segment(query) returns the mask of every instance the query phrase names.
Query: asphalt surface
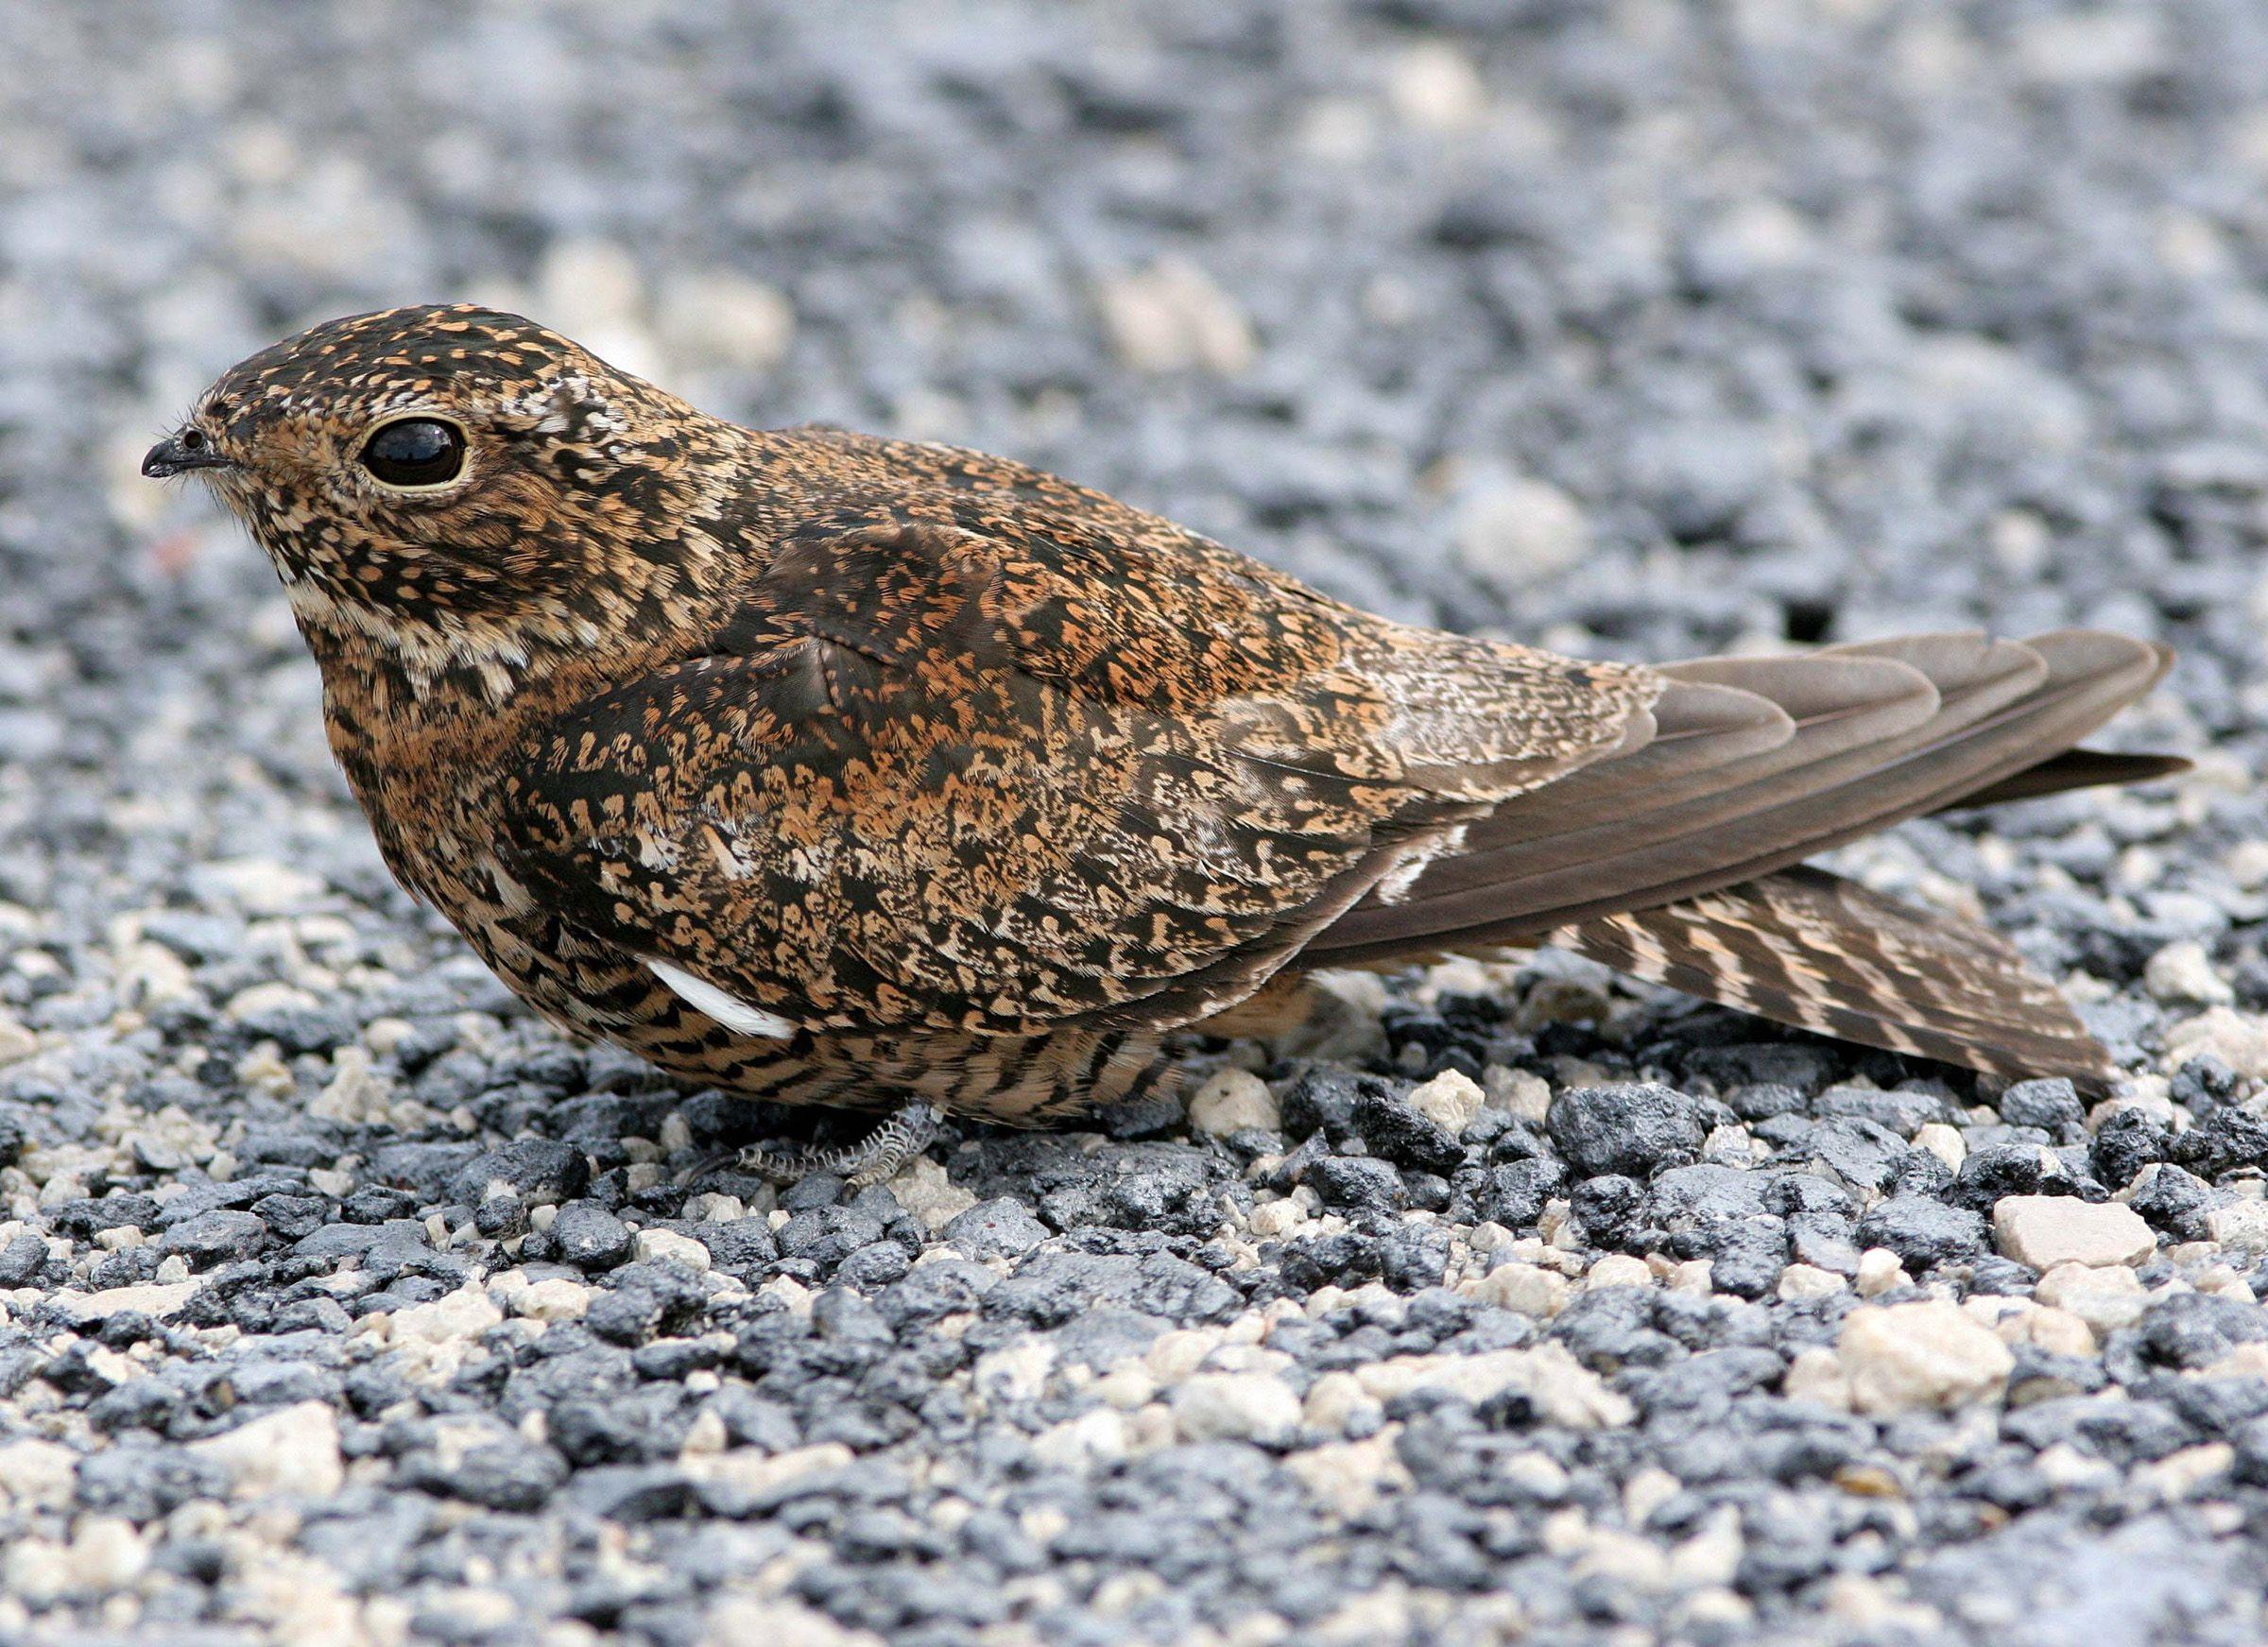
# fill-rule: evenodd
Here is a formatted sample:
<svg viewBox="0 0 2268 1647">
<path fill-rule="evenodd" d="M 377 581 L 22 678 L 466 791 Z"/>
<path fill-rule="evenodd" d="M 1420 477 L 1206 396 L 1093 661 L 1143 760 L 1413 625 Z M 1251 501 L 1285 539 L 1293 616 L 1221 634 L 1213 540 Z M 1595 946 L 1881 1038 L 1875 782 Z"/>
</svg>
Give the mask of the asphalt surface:
<svg viewBox="0 0 2268 1647">
<path fill-rule="evenodd" d="M 2095 5 L 1456 0 L 1156 6 L 106 3 L 45 9 L 0 58 L 0 1640 L 31 1642 L 902 1643 L 2253 1642 L 2268 1630 L 2267 964 L 2262 545 L 2268 517 L 2268 14 L 2240 0 Z M 2181 664 L 2117 736 L 2201 758 L 2182 783 L 1918 824 L 1845 856 L 1874 885 L 1987 915 L 2079 999 L 2128 1074 L 2106 1104 L 1813 1042 L 1547 959 L 1390 979 L 1302 1054 L 1236 1048 L 1196 1106 L 1040 1138 L 960 1130 L 887 1187 L 677 1180 L 763 1119 L 717 1095 L 684 1098 L 531 1021 L 386 876 L 322 746 L 315 678 L 265 562 L 195 493 L 136 479 L 138 453 L 229 362 L 304 322 L 382 303 L 467 297 L 514 305 L 730 416 L 834 421 L 1007 451 L 1163 510 L 1365 605 L 1602 656 L 1660 658 L 1945 626 L 2100 624 L 2174 643 Z"/>
</svg>

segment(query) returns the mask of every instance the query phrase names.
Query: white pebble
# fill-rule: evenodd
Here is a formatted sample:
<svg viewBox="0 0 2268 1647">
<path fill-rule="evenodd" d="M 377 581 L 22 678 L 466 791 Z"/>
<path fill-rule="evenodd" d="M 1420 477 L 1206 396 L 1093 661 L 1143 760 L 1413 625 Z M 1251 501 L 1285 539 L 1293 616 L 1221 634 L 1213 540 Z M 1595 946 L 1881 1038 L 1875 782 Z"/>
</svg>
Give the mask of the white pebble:
<svg viewBox="0 0 2268 1647">
<path fill-rule="evenodd" d="M 143 1284 L 106 1289 L 86 1295 L 67 1290 L 55 1294 L 50 1305 L 78 1324 L 100 1321 L 124 1312 L 136 1312 L 162 1320 L 174 1314 L 198 1291 L 200 1282 L 186 1279 L 169 1284 Z"/>
<path fill-rule="evenodd" d="M 266 1414 L 225 1433 L 187 1444 L 189 1450 L 217 1465 L 230 1479 L 239 1498 L 279 1493 L 314 1498 L 336 1494 L 345 1480 L 336 1416 L 326 1402 L 309 1400 Z"/>
<path fill-rule="evenodd" d="M 1647 1287 L 1655 1283 L 1654 1272 L 1644 1260 L 1628 1255 L 1609 1254 L 1597 1259 L 1591 1265 L 1586 1277 L 1588 1290 L 1599 1290 L 1615 1287 Z"/>
<path fill-rule="evenodd" d="M 978 1394 L 988 1401 L 1015 1401 L 1035 1398 L 1043 1389 L 1057 1359 L 1054 1347 L 1042 1339 L 1027 1339 L 981 1355 L 971 1369 L 971 1381 Z"/>
<path fill-rule="evenodd" d="M 699 1647 L 745 1647 L 746 1643 L 762 1642 L 766 1647 L 874 1647 L 880 1638 L 867 1631 L 849 1629 L 820 1611 L 789 1597 L 765 1599 L 745 1593 L 727 1593 L 708 1610 Z M 572 1636 L 554 1628 L 543 1638 L 548 1640 L 597 1639 L 595 1636 Z"/>
<path fill-rule="evenodd" d="M 1374 1434 L 1363 1440 L 1335 1442 L 1289 1454 L 1284 1461 L 1286 1468 L 1301 1481 L 1310 1493 L 1332 1504 L 1343 1515 L 1357 1515 L 1372 1507 L 1384 1488 L 1406 1486 L 1411 1479 L 1387 1434 Z"/>
<path fill-rule="evenodd" d="M 2253 893 L 2268 887 L 2268 840 L 2250 840 L 2240 843 L 2229 850 L 2224 861 L 2224 868 L 2240 890 Z"/>
<path fill-rule="evenodd" d="M 2186 1448 L 2136 1469 L 2136 1483 L 2147 1492 L 2169 1502 L 2177 1502 L 2192 1496 L 2208 1484 L 2227 1475 L 2235 1463 L 2235 1448 L 2227 1442 L 2211 1442 Z"/>
<path fill-rule="evenodd" d="M 1382 1405 L 1364 1389 L 1353 1374 L 1343 1370 L 1332 1370 L 1318 1377 L 1311 1386 L 1302 1408 L 1307 1426 L 1325 1434 L 1342 1434 L 1356 1417 L 1375 1422 L 1382 1415 Z"/>
<path fill-rule="evenodd" d="M 581 1282 L 566 1277 L 551 1277 L 528 1284 L 515 1293 L 507 1302 L 514 1315 L 546 1322 L 577 1319 L 586 1314 L 596 1290 Z"/>
<path fill-rule="evenodd" d="M 1950 1408 L 2000 1396 L 2014 1364 L 2012 1354 L 1996 1334 L 1955 1305 L 1940 1300 L 1860 1308 L 1845 1319 L 1836 1346 L 1857 1411 L 1877 1414 Z"/>
<path fill-rule="evenodd" d="M 1915 1144 L 1937 1157 L 1948 1168 L 1957 1172 L 1966 1160 L 1967 1148 L 1965 1136 L 1956 1128 L 1944 1123 L 1924 1123 L 1916 1131 L 1914 1140 Z"/>
<path fill-rule="evenodd" d="M 1307 1210 L 1298 1202 L 1288 1197 L 1255 1207 L 1247 1224 L 1253 1236 L 1264 1239 L 1280 1236 L 1308 1219 Z"/>
<path fill-rule="evenodd" d="M 1169 1403 L 1178 1433 L 1186 1439 L 1196 1442 L 1229 1438 L 1273 1444 L 1289 1439 L 1301 1423 L 1302 1403 L 1288 1384 L 1272 1374 L 1246 1372 L 1200 1374 L 1190 1377 L 1172 1391 Z"/>
<path fill-rule="evenodd" d="M 2156 1236 L 2147 1223 L 2128 1207 L 2115 1202 L 2091 1204 L 2068 1196 L 2005 1196 L 1994 1206 L 1993 1222 L 2002 1253 L 2041 1272 L 2070 1262 L 2090 1265 L 2127 1265 L 2144 1261 L 2156 1251 Z"/>
<path fill-rule="evenodd" d="M 0 1444 L 0 1501 L 26 1507 L 60 1508 L 68 1504 L 76 1479 L 77 1455 L 61 1444 L 27 1437 Z"/>
<path fill-rule="evenodd" d="M 1489 1104 L 1503 1107 L 1515 1119 L 1538 1125 L 1545 1124 L 1551 1100 L 1551 1089 L 1546 1081 L 1532 1072 L 1491 1065 L 1483 1072 Z"/>
<path fill-rule="evenodd" d="M 1782 1383 L 1783 1394 L 1790 1399 L 1813 1402 L 1838 1411 L 1848 1411 L 1851 1400 L 1849 1383 L 1839 1355 L 1829 1347 L 1814 1346 L 1800 1350 L 1791 1363 Z"/>
<path fill-rule="evenodd" d="M 1144 271 L 1119 275 L 1103 283 L 1096 293 L 1113 349 L 1126 365 L 1143 372 L 1163 373 L 1195 369 L 1228 377 L 1246 369 L 1258 352 L 1248 321 L 1231 299 L 1203 270 L 1182 259 L 1167 257 Z"/>
<path fill-rule="evenodd" d="M 2165 1068 L 2172 1072 L 2194 1057 L 2207 1055 L 2217 1056 L 2241 1074 L 2256 1079 L 2268 1079 L 2268 1017 L 2237 1011 L 2227 1006 L 2215 1005 L 2194 1018 L 2173 1025 L 2166 1034 Z"/>
<path fill-rule="evenodd" d="M 2020 1328 L 2024 1340 L 2052 1353 L 2085 1357 L 2093 1355 L 2098 1347 L 2095 1332 L 2082 1317 L 2069 1311 L 2050 1306 L 2039 1306 L 2021 1318 Z"/>
<path fill-rule="evenodd" d="M 1274 1130 L 1280 1126 L 1281 1115 L 1276 1097 L 1263 1081 L 1248 1071 L 1227 1067 L 1211 1075 L 1198 1089 L 1188 1105 L 1188 1120 L 1195 1129 L 1217 1137 L 1246 1129 Z"/>
<path fill-rule="evenodd" d="M 189 884 L 201 902 L 230 904 L 251 916 L 278 916 L 293 913 L 318 900 L 326 889 L 321 882 L 309 874 L 275 861 L 258 858 L 236 858 L 200 866 L 189 870 Z"/>
<path fill-rule="evenodd" d="M 973 1192 L 952 1183 L 944 1168 L 925 1157 L 917 1158 L 889 1184 L 889 1192 L 904 1210 L 919 1220 L 933 1235 L 956 1216 L 978 1203 Z M 785 1213 L 775 1219 L 775 1227 L 786 1221 Z"/>
<path fill-rule="evenodd" d="M 2037 1303 L 2073 1314 L 2099 1335 L 2131 1325 L 2140 1317 L 2149 1301 L 2139 1277 L 2125 1266 L 2098 1267 L 2070 1262 L 2049 1270 L 2034 1288 Z"/>
<path fill-rule="evenodd" d="M 1479 1114 L 1486 1099 L 1481 1087 L 1462 1072 L 1452 1070 L 1440 1073 L 1411 1090 L 1407 1101 L 1454 1137 L 1461 1135 Z"/>
<path fill-rule="evenodd" d="M 1705 1258 L 1677 1262 L 1671 1272 L 1667 1284 L 1671 1291 L 1698 1295 L 1707 1295 L 1713 1292 L 1713 1261 Z"/>
<path fill-rule="evenodd" d="M 1451 540 L 1457 558 L 1475 576 L 1500 591 L 1518 591 L 1562 572 L 1580 561 L 1589 548 L 1589 530 L 1581 508 L 1570 495 L 1551 484 L 1521 476 L 1495 474 L 1465 487 L 1452 521 Z"/>
<path fill-rule="evenodd" d="M 1886 1248 L 1869 1248 L 1862 1254 L 1855 1278 L 1855 1289 L 1861 1296 L 1875 1297 L 1908 1283 L 1908 1278 L 1898 1256 Z"/>
<path fill-rule="evenodd" d="M 394 1343 L 445 1344 L 473 1338 L 504 1320 L 503 1312 L 483 1288 L 469 1283 L 439 1298 L 393 1312 L 388 1335 Z"/>
<path fill-rule="evenodd" d="M 1055 1425 L 1035 1437 L 1032 1450 L 1040 1461 L 1053 1467 L 1078 1468 L 1109 1464 L 1125 1457 L 1132 1445 L 1132 1431 L 1126 1416 L 1106 1405 Z"/>
<path fill-rule="evenodd" d="M 646 1228 L 637 1231 L 632 1248 L 638 1261 L 663 1260 L 673 1261 L 696 1272 L 707 1272 L 713 1261 L 709 1249 L 696 1239 L 673 1231 L 656 1228 Z"/>
<path fill-rule="evenodd" d="M 2205 1219 L 2210 1240 L 2234 1252 L 2250 1257 L 2268 1249 L 2268 1201 L 2248 1198 L 2208 1211 Z"/>
<path fill-rule="evenodd" d="M 1533 1264 L 1515 1261 L 1501 1265 L 1460 1287 L 1463 1293 L 1484 1303 L 1497 1305 L 1533 1318 L 1549 1319 L 1565 1307 L 1572 1290 L 1565 1277 Z"/>
<path fill-rule="evenodd" d="M 4 1570 L 8 1593 L 41 1606 L 66 1595 L 105 1596 L 125 1587 L 141 1576 L 149 1564 L 149 1541 L 128 1521 L 112 1517 L 86 1517 L 79 1521 L 67 1543 L 33 1538 L 23 1539 L 8 1550 Z"/>
<path fill-rule="evenodd" d="M 656 307 L 656 324 L 664 347 L 691 370 L 708 370 L 719 365 L 741 370 L 761 370 L 776 365 L 785 354 L 794 335 L 797 316 L 787 297 L 770 284 L 729 272 L 707 272 L 676 277 L 665 285 Z"/>
<path fill-rule="evenodd" d="M 1397 114 L 1410 126 L 1438 130 L 1451 130 L 1471 126 L 1483 118 L 1487 109 L 1487 91 L 1470 56 L 1446 40 L 1427 40 L 1410 45 L 1390 65 L 1386 80 L 1387 100 Z"/>
<path fill-rule="evenodd" d="M 1844 1278 L 1830 1271 L 1804 1263 L 1792 1263 L 1783 1270 L 1778 1283 L 1778 1295 L 1783 1299 L 1796 1299 L 1826 1296 L 1844 1290 L 1846 1285 Z"/>
<path fill-rule="evenodd" d="M 2227 1005 L 2235 1000 L 2233 986 L 2216 971 L 2203 945 L 2193 940 L 2184 940 L 2167 945 L 2151 956 L 2144 969 L 2144 985 L 2154 998 L 2162 1003 Z"/>
<path fill-rule="evenodd" d="M 1487 1351 L 1470 1355 L 1435 1354 L 1392 1357 L 1353 1369 L 1365 1392 L 1383 1403 L 1416 1389 L 1441 1389 L 1475 1404 L 1508 1391 L 1528 1397 L 1545 1422 L 1572 1429 L 1616 1427 L 1631 1422 L 1635 1411 L 1627 1398 L 1610 1388 L 1560 1344 L 1547 1342 L 1530 1349 Z"/>
</svg>

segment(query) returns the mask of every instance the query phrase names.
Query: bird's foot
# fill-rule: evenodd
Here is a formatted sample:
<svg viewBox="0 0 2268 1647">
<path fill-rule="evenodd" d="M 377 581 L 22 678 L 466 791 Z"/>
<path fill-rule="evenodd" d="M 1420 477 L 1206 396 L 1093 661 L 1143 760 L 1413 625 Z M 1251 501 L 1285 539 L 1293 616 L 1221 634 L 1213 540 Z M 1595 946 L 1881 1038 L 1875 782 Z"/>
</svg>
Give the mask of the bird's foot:
<svg viewBox="0 0 2268 1647">
<path fill-rule="evenodd" d="M 923 1152 L 936 1136 L 941 1115 L 930 1103 L 916 1101 L 902 1106 L 856 1141 L 847 1145 L 775 1151 L 757 1145 L 740 1151 L 734 1162 L 740 1170 L 783 1186 L 820 1172 L 840 1176 L 853 1189 L 886 1181 Z"/>
</svg>

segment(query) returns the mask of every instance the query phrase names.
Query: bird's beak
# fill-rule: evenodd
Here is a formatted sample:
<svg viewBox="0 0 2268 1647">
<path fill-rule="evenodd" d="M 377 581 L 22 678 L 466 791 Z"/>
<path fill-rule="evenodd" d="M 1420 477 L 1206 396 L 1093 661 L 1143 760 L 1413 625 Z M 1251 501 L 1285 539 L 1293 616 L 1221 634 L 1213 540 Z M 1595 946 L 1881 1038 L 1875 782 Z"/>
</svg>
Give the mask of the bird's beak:
<svg viewBox="0 0 2268 1647">
<path fill-rule="evenodd" d="M 216 450 L 210 439 L 198 430 L 186 428 L 154 444 L 142 459 L 141 473 L 146 477 L 167 478 L 194 470 L 229 466 L 231 460 Z"/>
</svg>

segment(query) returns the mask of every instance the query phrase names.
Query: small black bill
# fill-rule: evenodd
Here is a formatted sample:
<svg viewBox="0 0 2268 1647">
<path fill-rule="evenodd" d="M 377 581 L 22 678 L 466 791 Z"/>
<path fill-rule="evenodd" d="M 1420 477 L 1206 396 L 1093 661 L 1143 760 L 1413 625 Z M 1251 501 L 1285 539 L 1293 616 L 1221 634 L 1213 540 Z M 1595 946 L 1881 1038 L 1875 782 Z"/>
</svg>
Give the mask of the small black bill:
<svg viewBox="0 0 2268 1647">
<path fill-rule="evenodd" d="M 198 431 L 184 431 L 159 441 L 150 448 L 142 460 L 141 472 L 145 477 L 168 478 L 193 470 L 226 466 L 229 461 Z"/>
</svg>

